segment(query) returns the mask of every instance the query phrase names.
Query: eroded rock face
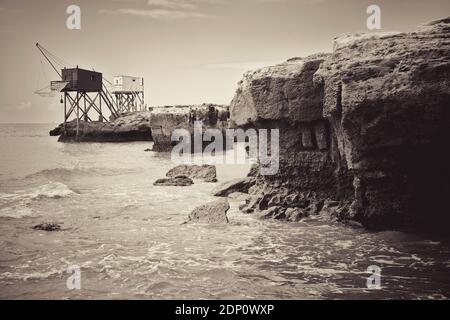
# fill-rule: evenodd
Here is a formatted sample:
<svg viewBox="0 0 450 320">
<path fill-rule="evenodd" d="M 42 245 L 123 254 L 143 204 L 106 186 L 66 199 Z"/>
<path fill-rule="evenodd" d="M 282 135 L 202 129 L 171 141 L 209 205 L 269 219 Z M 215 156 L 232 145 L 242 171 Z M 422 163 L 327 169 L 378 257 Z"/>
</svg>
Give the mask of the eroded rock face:
<svg viewBox="0 0 450 320">
<path fill-rule="evenodd" d="M 450 18 L 420 26 L 415 32 L 382 34 L 337 38 L 333 57 L 323 63 L 315 76 L 316 82 L 322 86 L 324 91 L 324 116 L 330 121 L 339 155 L 348 168 L 353 172 L 355 190 L 353 208 L 355 217 L 369 227 L 378 228 L 400 227 L 412 223 L 439 223 L 433 220 L 449 220 L 441 212 L 446 197 L 450 195 L 449 156 L 444 150 L 450 136 Z"/>
<path fill-rule="evenodd" d="M 228 128 L 229 113 L 228 106 L 211 104 L 204 104 L 200 105 L 193 105 L 166 107 L 155 107 L 152 111 L 151 128 L 152 126 L 152 135 L 154 143 L 153 147 L 153 151 L 164 152 L 170 152 L 174 146 L 179 142 L 171 140 L 173 131 L 177 129 L 184 129 L 189 131 L 191 134 L 192 147 L 194 145 L 193 141 L 194 121 L 201 121 L 203 125 L 204 129 L 214 129 L 223 130 Z M 211 142 L 205 142 L 203 146 L 204 147 Z"/>
<path fill-rule="evenodd" d="M 310 85 L 314 73 L 327 55 L 323 54 L 319 54 L 303 59 L 297 58 L 291 59 L 284 63 L 276 66 L 272 66 L 246 73 L 243 79 L 239 82 L 239 86 L 230 107 L 231 120 L 238 126 L 267 120 L 291 121 L 300 122 L 309 122 L 322 119 L 322 91 Z"/>
<path fill-rule="evenodd" d="M 322 54 L 317 54 L 304 59 L 296 58 L 279 65 L 247 73 L 241 82 L 230 107 L 231 119 L 236 125 L 245 126 L 249 125 L 267 129 L 279 129 L 280 139 L 280 163 L 278 175 L 266 176 L 258 180 L 261 187 L 294 189 L 300 192 L 305 191 L 314 191 L 325 197 L 334 197 L 338 191 L 340 182 L 333 173 L 336 169 L 336 165 L 329 161 L 331 144 L 329 122 L 322 117 L 323 99 L 323 89 L 313 84 L 313 77 L 320 65 L 328 55 Z M 342 189 L 342 193 L 350 192 Z"/>
<path fill-rule="evenodd" d="M 201 180 L 205 182 L 217 182 L 216 173 L 216 167 L 213 165 L 204 164 L 206 165 L 180 165 L 173 168 L 169 170 L 166 174 L 167 177 L 175 177 L 180 175 L 184 175 L 192 179 L 197 179 Z"/>
<path fill-rule="evenodd" d="M 316 55 L 302 59 L 293 59 L 283 64 L 248 73 L 241 82 L 230 108 L 232 121 L 238 125 L 280 129 L 280 170 L 276 176 L 257 176 L 257 184 L 251 191 L 260 202 L 276 193 L 282 195 L 296 193 L 315 201 L 337 201 L 338 219 L 355 219 L 370 228 L 379 229 L 401 228 L 430 222 L 433 227 L 449 221 L 442 209 L 446 198 L 450 195 L 449 155 L 445 150 L 450 134 L 450 18 L 420 26 L 415 32 L 347 35 L 336 39 L 332 56 Z M 287 209 L 286 205 L 274 203 L 262 211 L 277 206 Z M 244 210 L 260 210 L 258 204 Z M 281 216 L 281 208 L 269 212 Z"/>
<path fill-rule="evenodd" d="M 283 64 L 247 73 L 244 77 L 230 106 L 231 120 L 238 125 L 269 129 L 279 129 L 280 141 L 280 150 L 279 169 L 278 174 L 262 176 L 257 168 L 253 168 L 251 175 L 256 176 L 256 184 L 249 189 L 249 193 L 253 195 L 242 208 L 245 213 L 262 212 L 262 217 L 271 217 L 277 219 L 298 220 L 310 213 L 300 213 L 300 208 L 305 201 L 313 203 L 318 198 L 325 199 L 330 198 L 343 199 L 351 196 L 353 192 L 351 179 L 345 179 L 348 175 L 345 168 L 340 168 L 338 164 L 331 161 L 331 131 L 329 122 L 322 116 L 323 90 L 314 84 L 313 79 L 315 73 L 327 55 L 319 54 L 302 59 L 298 58 L 292 59 Z M 288 216 L 284 213 L 289 208 Z M 274 211 L 270 207 L 277 207 Z"/>
<path fill-rule="evenodd" d="M 230 194 L 238 192 L 243 193 L 248 193 L 250 188 L 255 184 L 255 178 L 251 177 L 247 177 L 242 179 L 239 178 L 228 181 L 223 183 L 214 189 L 212 192 L 214 196 L 225 197 L 230 195 Z"/>
<path fill-rule="evenodd" d="M 189 218 L 189 222 L 198 222 L 216 224 L 221 224 L 228 223 L 227 212 L 229 210 L 230 206 L 227 199 L 223 198 L 211 202 L 203 205 L 196 208 L 190 213 Z"/>
</svg>

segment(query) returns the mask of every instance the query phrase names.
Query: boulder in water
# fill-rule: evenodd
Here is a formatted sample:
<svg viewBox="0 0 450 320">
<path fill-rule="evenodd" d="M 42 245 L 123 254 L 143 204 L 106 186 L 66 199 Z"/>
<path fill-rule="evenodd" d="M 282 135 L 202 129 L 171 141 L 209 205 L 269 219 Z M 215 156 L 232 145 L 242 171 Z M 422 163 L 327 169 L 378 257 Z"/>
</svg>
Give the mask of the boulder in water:
<svg viewBox="0 0 450 320">
<path fill-rule="evenodd" d="M 213 165 L 203 164 L 205 165 L 180 165 L 173 168 L 166 173 L 166 176 L 170 178 L 181 175 L 184 175 L 192 179 L 198 179 L 202 180 L 206 182 L 217 182 L 216 173 L 216 167 Z"/>
<path fill-rule="evenodd" d="M 227 199 L 222 198 L 206 204 L 200 206 L 196 208 L 190 213 L 189 217 L 189 222 L 202 222 L 216 224 L 221 224 L 228 223 L 227 212 L 229 210 L 230 206 Z"/>
<path fill-rule="evenodd" d="M 155 186 L 189 186 L 193 184 L 194 182 L 189 178 L 185 176 L 175 176 L 177 177 L 169 178 L 164 178 L 156 180 L 154 183 Z"/>
</svg>

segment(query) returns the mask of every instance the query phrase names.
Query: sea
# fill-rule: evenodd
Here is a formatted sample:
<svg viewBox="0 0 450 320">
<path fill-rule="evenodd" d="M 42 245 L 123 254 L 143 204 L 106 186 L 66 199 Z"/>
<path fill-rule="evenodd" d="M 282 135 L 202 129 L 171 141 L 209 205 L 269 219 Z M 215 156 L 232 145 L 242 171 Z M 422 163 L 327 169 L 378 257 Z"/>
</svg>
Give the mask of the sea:
<svg viewBox="0 0 450 320">
<path fill-rule="evenodd" d="M 197 182 L 189 187 L 154 187 L 153 182 L 174 166 L 168 153 L 144 152 L 152 142 L 114 143 L 61 143 L 47 133 L 55 124 L 0 124 L 0 299 L 448 299 L 450 295 L 450 253 L 448 241 L 434 237 L 394 231 L 374 232 L 313 218 L 296 223 L 257 219 L 254 215 L 241 213 L 238 208 L 241 201 L 230 199 L 229 224 L 217 225 L 184 223 L 189 213 L 197 206 L 215 199 L 210 192 L 217 184 Z M 217 165 L 218 183 L 245 176 L 251 166 L 247 165 Z M 39 223 L 58 223 L 62 230 L 50 232 L 32 229 Z M 77 286 L 73 287 L 75 274 Z"/>
</svg>

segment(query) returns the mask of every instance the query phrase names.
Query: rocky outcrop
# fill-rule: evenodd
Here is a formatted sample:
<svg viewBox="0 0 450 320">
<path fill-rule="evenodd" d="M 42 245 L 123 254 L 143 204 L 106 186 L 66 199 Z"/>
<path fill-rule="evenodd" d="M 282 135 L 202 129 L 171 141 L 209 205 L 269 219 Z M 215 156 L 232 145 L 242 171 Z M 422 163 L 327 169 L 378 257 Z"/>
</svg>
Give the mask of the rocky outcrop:
<svg viewBox="0 0 450 320">
<path fill-rule="evenodd" d="M 227 212 L 229 210 L 230 206 L 227 199 L 223 198 L 200 206 L 194 209 L 190 214 L 188 218 L 190 220 L 187 222 L 198 222 L 214 224 L 221 224 L 228 223 Z"/>
<path fill-rule="evenodd" d="M 184 175 L 192 179 L 196 179 L 201 180 L 205 182 L 217 182 L 216 173 L 216 168 L 214 165 L 210 165 L 204 164 L 206 165 L 180 165 L 173 168 L 169 170 L 166 174 L 167 177 L 172 178 L 177 176 Z"/>
<path fill-rule="evenodd" d="M 277 190 L 271 187 L 266 184 L 264 189 L 261 189 L 258 185 L 248 192 L 252 195 L 240 206 L 240 210 L 246 213 L 260 213 L 260 217 L 286 220 L 297 221 L 305 217 L 314 216 L 319 215 L 324 207 L 324 200 L 311 192 L 298 192 L 292 189 L 289 194 L 289 189 L 285 188 Z M 277 207 L 274 212 L 272 208 Z M 294 220 L 294 212 L 296 217 Z"/>
<path fill-rule="evenodd" d="M 156 180 L 154 183 L 155 186 L 189 186 L 195 183 L 189 178 L 185 176 L 181 175 L 182 176 L 178 176 L 170 178 L 164 178 Z"/>
<path fill-rule="evenodd" d="M 189 131 L 191 135 L 191 141 L 194 141 L 194 121 L 201 121 L 204 129 L 216 129 L 223 130 L 228 128 L 229 113 L 228 106 L 209 104 L 204 104 L 200 105 L 175 106 L 171 107 L 155 107 L 152 111 L 152 134 L 154 142 L 153 151 L 164 152 L 169 152 L 179 142 L 171 140 L 172 134 L 175 129 L 185 129 Z M 210 142 L 205 141 L 203 147 L 209 144 Z M 195 145 L 192 142 L 192 147 Z"/>
<path fill-rule="evenodd" d="M 203 129 L 210 129 L 210 128 L 222 130 L 228 128 L 229 113 L 228 106 L 209 104 L 196 105 L 156 107 L 150 108 L 150 111 L 142 111 L 126 113 L 111 121 L 107 122 L 91 121 L 93 122 L 79 121 L 73 120 L 57 127 L 48 133 L 52 136 L 60 136 L 58 141 L 63 142 L 117 142 L 140 141 L 154 141 L 152 151 L 167 152 L 172 151 L 172 147 L 178 143 L 177 141 L 171 141 L 172 132 L 176 129 L 184 129 L 189 130 L 193 139 L 194 125 L 194 121 L 202 121 Z M 208 145 L 211 142 L 205 141 L 204 146 Z"/>
<path fill-rule="evenodd" d="M 226 197 L 233 193 L 248 193 L 250 188 L 255 184 L 255 178 L 251 177 L 247 177 L 242 179 L 240 178 L 235 179 L 223 183 L 217 187 L 212 192 L 214 196 L 222 197 Z"/>
<path fill-rule="evenodd" d="M 254 195 L 242 209 L 271 217 L 286 219 L 295 210 L 305 211 L 302 205 L 286 203 L 286 197 L 296 197 L 316 205 L 313 211 L 342 220 L 355 220 L 372 229 L 387 229 L 429 225 L 433 227 L 446 226 L 450 219 L 445 212 L 445 200 L 450 194 L 450 158 L 445 149 L 450 132 L 450 18 L 420 26 L 412 33 L 382 33 L 346 35 L 335 39 L 333 54 L 291 59 L 283 64 L 258 70 L 245 75 L 230 106 L 231 119 L 237 126 L 280 129 L 280 166 L 278 174 L 271 176 L 257 175 L 255 187 L 249 191 Z"/>
<path fill-rule="evenodd" d="M 51 136 L 60 136 L 58 141 L 63 142 L 117 142 L 140 141 L 152 141 L 151 128 L 151 124 L 150 120 L 151 116 L 151 112 L 147 111 L 124 114 L 112 121 L 108 122 L 103 122 L 95 121 L 93 122 L 79 121 L 78 126 L 78 137 L 77 134 L 77 124 L 76 119 L 67 123 L 64 130 L 64 123 L 49 132 Z"/>
<path fill-rule="evenodd" d="M 63 132 L 64 126 L 65 125 L 61 124 L 60 125 L 53 129 L 49 131 L 49 135 L 52 136 L 60 136 Z"/>
</svg>

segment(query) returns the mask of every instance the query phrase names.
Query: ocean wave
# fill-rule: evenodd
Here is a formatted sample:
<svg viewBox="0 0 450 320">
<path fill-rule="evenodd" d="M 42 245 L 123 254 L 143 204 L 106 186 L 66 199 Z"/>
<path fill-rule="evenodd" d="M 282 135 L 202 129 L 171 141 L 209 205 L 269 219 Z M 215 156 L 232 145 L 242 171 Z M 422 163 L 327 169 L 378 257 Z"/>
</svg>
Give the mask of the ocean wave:
<svg viewBox="0 0 450 320">
<path fill-rule="evenodd" d="M 69 266 L 73 266 L 75 263 L 66 263 L 66 266 L 54 267 L 43 267 L 45 266 L 37 267 L 38 266 L 31 267 L 27 264 L 25 268 L 21 267 L 15 268 L 11 271 L 0 273 L 0 281 L 17 280 L 21 281 L 38 280 L 44 280 L 52 278 L 61 277 L 68 277 L 71 273 L 67 271 Z M 88 270 L 91 263 L 92 262 L 88 261 L 80 265 L 81 272 Z M 37 271 L 36 268 L 42 269 L 41 271 Z"/>
<path fill-rule="evenodd" d="M 0 217 L 22 218 L 27 216 L 31 216 L 35 213 L 31 207 L 32 202 L 42 199 L 54 199 L 66 197 L 76 193 L 66 185 L 59 182 L 49 182 L 49 183 L 33 188 L 17 191 L 14 193 L 0 193 Z"/>
<path fill-rule="evenodd" d="M 48 279 L 55 276 L 60 276 L 64 274 L 65 270 L 63 269 L 53 269 L 48 271 L 42 272 L 34 272 L 24 273 L 6 272 L 0 273 L 0 280 L 22 280 L 20 281 L 37 280 Z"/>
<path fill-rule="evenodd" d="M 68 178 L 72 176 L 77 175 L 87 174 L 90 173 L 86 171 L 78 168 L 55 168 L 51 169 L 45 169 L 26 176 L 25 179 L 41 178 L 54 179 L 61 179 Z"/>
<path fill-rule="evenodd" d="M 44 198 L 59 198 L 67 196 L 76 193 L 67 187 L 69 186 L 59 182 L 49 182 L 49 183 L 33 188 L 18 191 L 12 194 L 0 194 L 0 200 L 3 199 L 10 200 L 27 199 L 32 200 Z"/>
<path fill-rule="evenodd" d="M 62 168 L 44 169 L 31 174 L 25 177 L 26 180 L 41 179 L 47 179 L 53 181 L 59 181 L 69 179 L 76 176 L 90 176 L 94 175 L 103 176 L 108 176 L 120 174 L 125 174 L 132 173 L 136 172 L 136 169 L 116 168 L 95 167 L 83 168 L 76 167 L 74 168 Z"/>
</svg>

